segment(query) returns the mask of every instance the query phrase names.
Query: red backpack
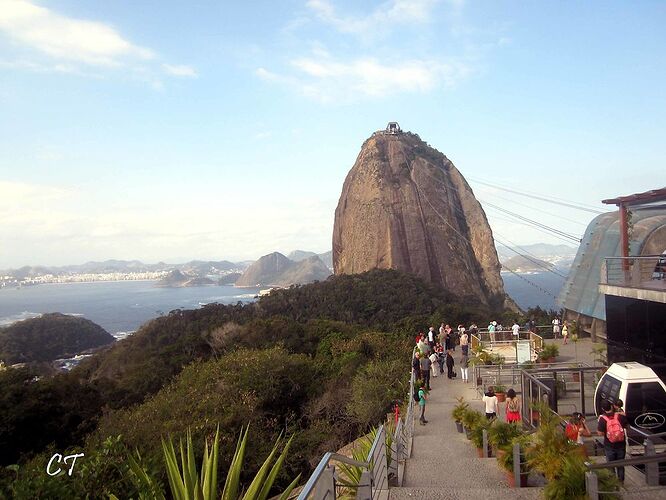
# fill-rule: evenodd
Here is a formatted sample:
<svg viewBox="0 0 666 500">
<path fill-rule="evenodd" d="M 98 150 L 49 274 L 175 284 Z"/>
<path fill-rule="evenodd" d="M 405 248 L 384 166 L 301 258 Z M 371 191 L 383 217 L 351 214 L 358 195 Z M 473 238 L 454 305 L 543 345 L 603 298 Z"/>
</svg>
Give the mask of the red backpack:
<svg viewBox="0 0 666 500">
<path fill-rule="evenodd" d="M 602 415 L 606 422 L 606 436 L 609 442 L 614 443 L 619 443 L 625 441 L 625 432 L 621 424 L 619 419 L 618 414 L 614 414 L 612 418 Z"/>
</svg>

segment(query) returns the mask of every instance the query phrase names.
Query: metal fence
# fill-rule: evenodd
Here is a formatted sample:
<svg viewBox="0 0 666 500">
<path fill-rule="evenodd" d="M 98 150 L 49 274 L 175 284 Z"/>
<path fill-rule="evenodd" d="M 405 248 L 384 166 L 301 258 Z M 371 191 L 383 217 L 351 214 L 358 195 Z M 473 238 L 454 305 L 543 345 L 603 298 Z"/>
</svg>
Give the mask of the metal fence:
<svg viewBox="0 0 666 500">
<path fill-rule="evenodd" d="M 602 280 L 603 284 L 627 287 L 641 288 L 661 290 L 666 290 L 666 255 L 655 255 L 651 256 L 630 257 L 626 258 L 620 257 L 609 257 L 605 259 L 605 272 L 602 273 Z"/>
<path fill-rule="evenodd" d="M 365 461 L 360 462 L 336 453 L 328 452 L 322 458 L 299 495 L 297 500 L 332 500 L 341 497 L 363 500 L 388 499 L 389 484 L 396 486 L 402 485 L 406 460 L 411 456 L 413 436 L 414 400 L 415 377 L 413 371 L 410 376 L 407 410 L 403 418 L 398 418 L 394 432 L 388 437 L 385 424 L 380 426 Z M 350 485 L 347 478 L 341 478 L 338 464 L 345 464 L 360 469 L 360 480 L 357 485 Z"/>
<path fill-rule="evenodd" d="M 598 500 L 601 495 L 617 495 L 620 499 L 624 495 L 619 491 L 608 491 L 600 490 L 598 477 L 595 471 L 602 469 L 613 469 L 617 467 L 644 467 L 643 484 L 633 485 L 631 492 L 635 495 L 647 495 L 640 498 L 648 498 L 651 493 L 660 490 L 663 494 L 663 488 L 660 484 L 661 475 L 660 466 L 666 466 L 666 452 L 657 453 L 655 446 L 655 441 L 662 441 L 666 437 L 666 433 L 648 434 L 631 426 L 630 431 L 643 435 L 644 439 L 642 443 L 643 451 L 643 456 L 603 463 L 584 463 L 587 469 L 585 479 L 586 491 L 590 500 Z"/>
</svg>

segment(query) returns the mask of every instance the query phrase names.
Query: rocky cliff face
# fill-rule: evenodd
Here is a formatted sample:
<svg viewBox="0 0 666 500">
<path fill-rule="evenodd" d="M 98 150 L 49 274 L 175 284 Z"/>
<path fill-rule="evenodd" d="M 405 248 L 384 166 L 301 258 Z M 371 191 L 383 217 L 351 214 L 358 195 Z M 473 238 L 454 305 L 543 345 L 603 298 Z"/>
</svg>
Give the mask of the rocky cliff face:
<svg viewBox="0 0 666 500">
<path fill-rule="evenodd" d="M 484 212 L 466 181 L 450 160 L 411 133 L 390 134 L 376 133 L 365 142 L 345 181 L 335 215 L 333 239 L 333 266 L 336 274 L 359 273 L 376 268 L 394 268 L 415 274 L 431 282 L 438 284 L 462 297 L 476 297 L 483 303 L 500 307 L 505 301 L 499 263 L 491 231 Z"/>
</svg>

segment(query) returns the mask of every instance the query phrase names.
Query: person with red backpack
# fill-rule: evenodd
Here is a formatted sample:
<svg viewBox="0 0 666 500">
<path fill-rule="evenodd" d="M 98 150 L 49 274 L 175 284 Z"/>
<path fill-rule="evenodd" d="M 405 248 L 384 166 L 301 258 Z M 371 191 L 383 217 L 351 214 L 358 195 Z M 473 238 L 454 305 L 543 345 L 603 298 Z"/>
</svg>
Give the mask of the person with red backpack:
<svg viewBox="0 0 666 500">
<path fill-rule="evenodd" d="M 607 462 L 624 459 L 626 454 L 626 429 L 628 426 L 627 416 L 622 413 L 616 413 L 611 402 L 605 399 L 600 406 L 605 413 L 600 416 L 597 426 L 597 434 L 604 436 L 604 448 Z M 623 483 L 625 474 L 624 467 L 615 467 L 616 474 L 619 480 Z"/>
</svg>

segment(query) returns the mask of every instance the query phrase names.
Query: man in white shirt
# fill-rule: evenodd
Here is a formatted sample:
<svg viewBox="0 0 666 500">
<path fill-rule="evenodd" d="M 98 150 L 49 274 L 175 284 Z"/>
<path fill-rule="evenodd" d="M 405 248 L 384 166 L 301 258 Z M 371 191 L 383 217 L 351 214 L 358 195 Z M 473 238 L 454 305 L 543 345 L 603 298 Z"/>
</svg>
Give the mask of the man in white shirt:
<svg viewBox="0 0 666 500">
<path fill-rule="evenodd" d="M 557 317 L 552 320 L 553 330 L 554 337 L 557 338 L 557 337 L 560 332 L 560 322 L 558 318 Z"/>
<path fill-rule="evenodd" d="M 498 413 L 498 403 L 497 398 L 494 392 L 494 387 L 490 386 L 487 393 L 483 396 L 482 400 L 485 404 L 485 410 L 486 418 L 490 420 L 496 418 Z"/>
<path fill-rule="evenodd" d="M 429 329 L 428 336 L 428 342 L 432 350 L 433 346 L 434 348 L 435 338 L 434 328 L 432 325 Z"/>
<path fill-rule="evenodd" d="M 520 327 L 516 321 L 514 321 L 514 323 L 512 327 L 513 336 L 517 338 L 519 337 L 519 333 Z"/>
</svg>

